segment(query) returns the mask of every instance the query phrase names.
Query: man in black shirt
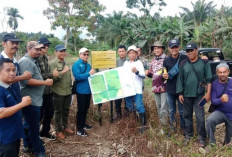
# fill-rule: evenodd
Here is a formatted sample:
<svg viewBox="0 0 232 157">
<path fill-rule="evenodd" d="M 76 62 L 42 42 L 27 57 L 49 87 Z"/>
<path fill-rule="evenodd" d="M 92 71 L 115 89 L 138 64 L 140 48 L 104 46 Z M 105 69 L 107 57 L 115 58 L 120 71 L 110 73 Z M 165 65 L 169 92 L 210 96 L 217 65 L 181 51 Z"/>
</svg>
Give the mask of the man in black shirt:
<svg viewBox="0 0 232 157">
<path fill-rule="evenodd" d="M 167 79 L 167 101 L 169 108 L 170 128 L 171 126 L 172 131 L 175 131 L 176 115 L 176 102 L 178 102 L 178 107 L 180 118 L 180 125 L 182 130 L 184 130 L 184 125 L 185 127 L 183 116 L 183 104 L 181 104 L 178 98 L 178 94 L 176 92 L 176 88 L 177 76 L 178 72 L 175 76 L 171 77 L 170 78 L 168 73 L 163 73 L 163 78 Z M 168 72 L 173 68 L 175 64 L 178 64 L 178 67 L 181 61 L 187 59 L 187 57 L 188 56 L 179 54 L 180 47 L 180 43 L 178 39 L 171 39 L 168 43 L 168 49 L 171 54 L 169 57 L 165 58 L 163 65 L 167 70 L 167 72 Z"/>
</svg>

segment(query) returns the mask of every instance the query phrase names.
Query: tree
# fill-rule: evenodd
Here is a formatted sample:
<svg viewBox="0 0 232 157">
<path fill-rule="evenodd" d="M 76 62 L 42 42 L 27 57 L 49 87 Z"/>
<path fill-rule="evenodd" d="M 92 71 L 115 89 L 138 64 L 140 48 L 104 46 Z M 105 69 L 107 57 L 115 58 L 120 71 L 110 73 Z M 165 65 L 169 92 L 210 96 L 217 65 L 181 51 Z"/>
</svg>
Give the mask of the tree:
<svg viewBox="0 0 232 157">
<path fill-rule="evenodd" d="M 126 3 L 128 8 L 133 9 L 133 8 L 137 8 L 142 12 L 144 13 L 144 16 L 148 16 L 150 15 L 150 11 L 153 9 L 150 9 L 154 6 L 159 6 L 159 10 L 158 8 L 159 11 L 163 10 L 161 8 L 162 6 L 166 6 L 166 2 L 165 4 L 164 0 L 127 0 Z"/>
<path fill-rule="evenodd" d="M 103 6 L 99 4 L 98 0 L 48 0 L 49 4 L 50 7 L 45 10 L 44 11 L 44 16 L 45 14 L 50 21 L 51 19 L 52 29 L 55 29 L 60 26 L 66 31 L 65 44 L 66 48 L 68 44 L 68 40 L 71 32 L 75 34 L 75 35 L 78 34 L 78 29 L 82 27 L 87 27 L 90 31 L 94 29 L 96 21 L 97 21 L 96 16 L 100 12 L 104 10 Z"/>
<path fill-rule="evenodd" d="M 9 16 L 8 23 L 10 27 L 11 28 L 15 31 L 18 27 L 18 19 L 17 21 L 18 18 L 23 19 L 23 18 L 19 13 L 18 9 L 16 8 L 9 8 L 7 11 L 7 15 Z"/>
</svg>

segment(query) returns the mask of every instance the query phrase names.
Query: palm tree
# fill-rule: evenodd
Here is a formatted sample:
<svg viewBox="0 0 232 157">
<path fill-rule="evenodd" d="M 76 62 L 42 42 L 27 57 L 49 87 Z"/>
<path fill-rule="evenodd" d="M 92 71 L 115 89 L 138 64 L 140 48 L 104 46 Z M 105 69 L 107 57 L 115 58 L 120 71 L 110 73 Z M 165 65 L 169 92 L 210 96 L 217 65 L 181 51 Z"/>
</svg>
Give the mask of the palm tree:
<svg viewBox="0 0 232 157">
<path fill-rule="evenodd" d="M 11 28 L 15 31 L 18 27 L 18 19 L 17 21 L 18 18 L 23 19 L 23 18 L 19 13 L 18 9 L 16 8 L 9 8 L 7 12 L 8 17 L 9 15 L 8 23 L 10 27 Z"/>
</svg>

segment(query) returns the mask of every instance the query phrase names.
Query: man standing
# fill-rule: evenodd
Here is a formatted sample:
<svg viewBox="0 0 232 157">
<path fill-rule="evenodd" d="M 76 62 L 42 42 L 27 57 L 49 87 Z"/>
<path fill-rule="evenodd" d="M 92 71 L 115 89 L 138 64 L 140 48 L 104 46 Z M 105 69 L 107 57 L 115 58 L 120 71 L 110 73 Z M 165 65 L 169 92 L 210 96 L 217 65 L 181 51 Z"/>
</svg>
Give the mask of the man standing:
<svg viewBox="0 0 232 157">
<path fill-rule="evenodd" d="M 54 117 L 56 134 L 58 138 L 62 139 L 66 138 L 65 137 L 63 133 L 73 134 L 73 131 L 68 128 L 68 121 L 69 109 L 71 104 L 71 100 L 72 96 L 71 89 L 72 84 L 71 77 L 70 65 L 65 61 L 66 52 L 66 48 L 62 45 L 58 45 L 56 46 L 55 47 L 55 52 L 56 58 L 55 58 L 51 61 L 49 65 L 50 67 L 50 71 L 52 71 L 57 70 L 59 75 L 57 77 L 53 77 L 54 83 L 51 89 L 53 93 L 54 101 Z"/>
<path fill-rule="evenodd" d="M 86 131 L 85 133 L 85 130 L 89 130 L 93 127 L 87 124 L 86 125 L 86 121 L 88 110 L 90 105 L 91 95 L 90 84 L 89 86 L 88 78 L 89 76 L 94 74 L 95 72 L 95 70 L 88 64 L 89 50 L 86 48 L 81 48 L 79 51 L 79 60 L 76 61 L 73 65 L 72 70 L 75 80 L 79 81 L 78 82 L 76 87 L 77 101 L 78 108 L 77 115 L 77 135 L 82 136 L 86 136 L 88 135 Z"/>
<path fill-rule="evenodd" d="M 184 145 L 188 145 L 190 139 L 193 135 L 193 108 L 195 111 L 199 143 L 199 147 L 204 147 L 206 138 L 205 121 L 204 107 L 200 108 L 198 105 L 199 101 L 205 98 L 207 102 L 210 100 L 211 87 L 211 83 L 212 75 L 210 65 L 208 62 L 198 58 L 198 49 L 196 43 L 190 42 L 186 47 L 186 51 L 188 59 L 185 60 L 180 63 L 179 72 L 177 80 L 177 92 L 179 95 L 179 100 L 183 105 L 183 114 L 185 123 L 186 135 L 184 141 Z M 206 95 L 203 86 L 206 83 L 207 89 Z"/>
<path fill-rule="evenodd" d="M 30 106 L 23 108 L 22 112 L 24 117 L 25 122 L 28 124 L 29 128 L 28 133 L 29 139 L 29 143 L 25 143 L 23 144 L 33 149 L 36 157 L 45 157 L 45 149 L 39 137 L 40 112 L 43 100 L 42 97 L 44 89 L 44 86 L 50 86 L 53 84 L 53 80 L 49 79 L 43 80 L 42 75 L 41 77 L 40 71 L 37 60 L 40 55 L 41 48 L 44 46 L 35 41 L 29 41 L 27 44 L 27 54 L 19 60 L 19 68 L 20 74 L 25 73 L 23 72 L 28 71 L 32 74 L 32 78 L 28 80 L 21 81 L 20 85 L 21 87 L 21 92 L 22 96 L 29 96 L 32 98 L 32 102 Z M 26 140 L 23 141 L 26 142 Z"/>
<path fill-rule="evenodd" d="M 167 80 L 167 101 L 169 108 L 169 115 L 171 130 L 174 131 L 175 131 L 176 127 L 175 129 L 176 118 L 175 116 L 176 114 L 176 102 L 178 102 L 178 107 L 180 118 L 180 125 L 182 130 L 184 130 L 185 124 L 184 126 L 183 111 L 183 104 L 181 104 L 178 98 L 178 94 L 176 92 L 176 86 L 178 71 L 175 76 L 169 77 L 168 73 L 167 73 L 163 73 L 163 78 Z M 187 57 L 186 55 L 180 55 L 179 53 L 180 47 L 180 43 L 178 39 L 170 39 L 168 43 L 168 49 L 171 54 L 171 55 L 164 59 L 164 63 L 163 64 L 164 68 L 166 68 L 167 72 L 169 72 L 177 63 L 177 68 L 179 67 L 179 63 L 188 58 Z"/>
<path fill-rule="evenodd" d="M 54 140 L 55 138 L 54 136 L 49 133 L 50 128 L 51 120 L 53 117 L 54 110 L 53 105 L 53 94 L 52 94 L 50 86 L 45 86 L 44 92 L 43 95 L 43 103 L 41 109 L 42 128 L 41 132 L 40 133 L 40 137 L 45 137 L 51 139 L 49 140 Z M 48 62 L 48 58 L 47 58 L 46 54 L 48 51 L 49 47 L 51 43 L 50 42 L 47 38 L 40 38 L 38 41 L 39 44 L 43 44 L 43 46 L 41 49 L 41 54 L 38 60 L 39 65 L 41 72 L 41 74 L 44 80 L 49 79 L 47 78 L 52 79 L 53 77 L 57 77 L 59 74 L 57 70 L 55 69 L 51 74 Z"/>
<path fill-rule="evenodd" d="M 118 51 L 119 58 L 117 58 L 116 63 L 117 67 L 119 67 L 123 66 L 123 65 L 126 60 L 127 53 L 126 48 L 124 45 L 119 45 L 117 52 Z M 122 118 L 122 114 L 121 107 L 122 99 L 118 99 L 113 102 L 115 102 L 116 116 L 114 117 L 115 121 L 116 119 L 120 119 Z"/>
<path fill-rule="evenodd" d="M 148 70 L 149 68 L 149 64 L 146 58 L 142 57 L 141 54 L 142 56 L 142 51 L 140 47 L 138 46 L 136 46 L 136 47 L 138 54 L 137 58 L 141 61 L 143 65 L 145 70 Z"/>
<path fill-rule="evenodd" d="M 167 127 L 168 115 L 168 107 L 166 97 L 166 83 L 163 79 L 162 77 L 163 63 L 166 56 L 164 53 L 165 47 L 161 42 L 157 41 L 151 46 L 151 51 L 153 52 L 155 56 L 153 60 L 151 61 L 150 65 L 150 69 L 146 71 L 146 75 L 151 78 L 152 78 L 152 90 L 154 93 L 156 106 L 157 108 L 159 119 L 161 123 L 162 127 Z M 161 128 L 161 134 L 164 134 L 163 128 Z"/>
<path fill-rule="evenodd" d="M 230 73 L 229 66 L 225 63 L 220 63 L 216 68 L 216 72 L 218 77 L 219 78 L 212 83 L 211 99 L 211 103 L 216 106 L 216 107 L 215 111 L 211 113 L 206 122 L 206 128 L 209 139 L 209 144 L 211 145 L 215 145 L 216 141 L 214 136 L 215 128 L 218 124 L 225 123 L 226 131 L 225 139 L 224 140 L 224 144 L 226 144 L 230 143 L 232 136 L 232 91 L 231 93 L 232 85 L 232 80 L 228 77 Z"/>
<path fill-rule="evenodd" d="M 13 61 L 14 64 L 16 68 L 16 76 L 14 80 L 14 83 L 12 84 L 12 88 L 16 93 L 19 99 L 21 100 L 20 86 L 18 81 L 27 80 L 31 78 L 32 77 L 30 72 L 26 71 L 21 75 L 19 75 L 19 66 L 17 61 L 15 57 L 14 56 L 18 50 L 19 41 L 20 42 L 22 41 L 20 40 L 19 40 L 15 34 L 11 33 L 8 33 L 3 36 L 2 46 L 3 44 L 4 49 L 1 54 L 1 57 L 6 58 L 8 58 Z"/>
<path fill-rule="evenodd" d="M 13 61 L 7 58 L 1 58 L 0 61 L 0 156 L 3 157 L 15 157 L 19 156 L 20 140 L 20 138 L 22 138 L 24 134 L 22 122 L 21 112 L 20 111 L 22 108 L 31 104 L 31 98 L 28 96 L 22 98 L 22 101 L 17 97 L 16 92 L 12 89 L 11 84 L 11 83 L 15 81 L 16 72 L 16 68 L 14 65 Z"/>
</svg>

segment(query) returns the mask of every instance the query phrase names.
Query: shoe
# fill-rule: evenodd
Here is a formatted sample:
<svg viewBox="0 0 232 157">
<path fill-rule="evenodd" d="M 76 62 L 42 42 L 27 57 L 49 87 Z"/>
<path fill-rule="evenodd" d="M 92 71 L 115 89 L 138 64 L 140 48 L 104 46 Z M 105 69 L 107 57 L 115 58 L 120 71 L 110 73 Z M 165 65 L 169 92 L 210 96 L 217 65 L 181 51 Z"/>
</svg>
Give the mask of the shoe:
<svg viewBox="0 0 232 157">
<path fill-rule="evenodd" d="M 63 131 L 66 133 L 70 134 L 74 134 L 75 133 L 71 130 L 67 128 Z"/>
<path fill-rule="evenodd" d="M 82 129 L 87 130 L 91 130 L 92 128 L 92 126 L 85 124 L 85 127 Z"/>
<path fill-rule="evenodd" d="M 205 147 L 206 145 L 206 144 L 205 140 L 201 140 L 203 139 L 199 140 L 199 147 Z"/>
<path fill-rule="evenodd" d="M 185 137 L 183 141 L 183 145 L 186 146 L 189 144 L 190 140 L 190 138 L 186 137 Z"/>
<path fill-rule="evenodd" d="M 34 152 L 33 148 L 28 147 L 24 147 L 23 150 L 24 153 L 28 153 L 33 154 Z"/>
<path fill-rule="evenodd" d="M 66 139 L 65 138 L 64 134 L 61 132 L 57 132 L 56 134 L 57 138 L 61 139 L 62 140 Z"/>
<path fill-rule="evenodd" d="M 35 157 L 46 157 L 46 154 L 44 152 L 40 152 L 40 153 L 35 154 Z"/>
<path fill-rule="evenodd" d="M 88 136 L 88 134 L 86 133 L 84 129 L 81 129 L 77 131 L 77 135 L 84 137 Z"/>
<path fill-rule="evenodd" d="M 49 134 L 40 134 L 40 137 L 44 137 L 47 138 L 52 141 L 56 139 L 55 136 L 52 135 L 48 133 Z"/>
</svg>

